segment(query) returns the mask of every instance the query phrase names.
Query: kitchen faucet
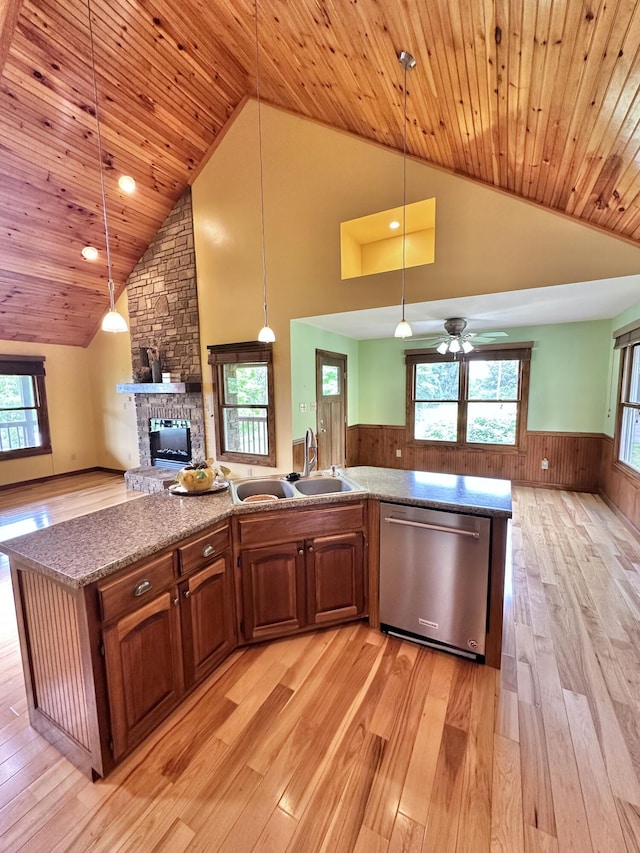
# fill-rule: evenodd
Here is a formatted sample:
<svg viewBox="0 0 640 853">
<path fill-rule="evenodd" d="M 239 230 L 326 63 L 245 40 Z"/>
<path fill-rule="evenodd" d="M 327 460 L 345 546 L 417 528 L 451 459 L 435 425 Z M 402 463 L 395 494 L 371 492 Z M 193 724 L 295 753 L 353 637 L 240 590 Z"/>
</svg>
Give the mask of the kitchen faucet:
<svg viewBox="0 0 640 853">
<path fill-rule="evenodd" d="M 302 476 L 307 477 L 316 466 L 317 462 L 317 441 L 314 432 L 311 428 L 307 428 L 305 436 L 304 465 Z M 309 459 L 310 450 L 312 453 L 311 462 Z"/>
</svg>

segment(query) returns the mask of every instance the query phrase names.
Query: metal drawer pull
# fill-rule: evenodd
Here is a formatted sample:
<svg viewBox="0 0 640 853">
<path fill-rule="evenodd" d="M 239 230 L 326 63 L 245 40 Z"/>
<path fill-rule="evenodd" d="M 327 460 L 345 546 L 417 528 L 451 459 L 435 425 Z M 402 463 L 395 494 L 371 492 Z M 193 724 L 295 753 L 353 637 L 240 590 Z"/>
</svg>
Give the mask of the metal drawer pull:
<svg viewBox="0 0 640 853">
<path fill-rule="evenodd" d="M 184 593 L 184 597 L 186 598 L 189 598 L 191 594 L 190 590 L 186 590 Z"/>
<path fill-rule="evenodd" d="M 144 595 L 152 589 L 152 582 L 148 579 L 143 579 L 135 586 L 133 591 L 133 595 L 137 597 Z"/>
<path fill-rule="evenodd" d="M 383 520 L 387 523 L 420 528 L 459 535 L 479 539 L 481 534 L 476 531 L 472 531 L 433 524 L 424 523 L 390 517 L 387 517 Z"/>
<path fill-rule="evenodd" d="M 172 605 L 174 606 L 178 606 L 180 602 L 178 597 L 172 599 Z"/>
<path fill-rule="evenodd" d="M 206 558 L 214 554 L 215 553 L 215 549 L 212 545 L 208 544 L 202 549 L 202 556 Z"/>
</svg>

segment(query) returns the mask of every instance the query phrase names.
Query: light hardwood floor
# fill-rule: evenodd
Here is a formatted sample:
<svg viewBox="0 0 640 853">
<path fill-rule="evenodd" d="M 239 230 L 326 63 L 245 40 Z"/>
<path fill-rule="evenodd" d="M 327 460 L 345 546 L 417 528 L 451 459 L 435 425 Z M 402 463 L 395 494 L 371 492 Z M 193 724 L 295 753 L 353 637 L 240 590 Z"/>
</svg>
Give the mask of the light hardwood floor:
<svg viewBox="0 0 640 853">
<path fill-rule="evenodd" d="M 513 566 L 507 578 L 504 663 L 500 672 L 383 636 L 362 623 L 239 651 L 106 780 L 91 784 L 28 726 L 6 558 L 0 566 L 0 849 L 10 851 L 270 851 L 357 851 L 361 853 L 399 853 L 403 851 L 562 851 L 640 851 L 640 543 L 596 496 L 520 487 L 514 489 Z M 94 474 L 84 481 L 58 481 L 26 491 L 0 493 L 0 536 L 79 514 L 129 497 L 119 479 Z"/>
</svg>

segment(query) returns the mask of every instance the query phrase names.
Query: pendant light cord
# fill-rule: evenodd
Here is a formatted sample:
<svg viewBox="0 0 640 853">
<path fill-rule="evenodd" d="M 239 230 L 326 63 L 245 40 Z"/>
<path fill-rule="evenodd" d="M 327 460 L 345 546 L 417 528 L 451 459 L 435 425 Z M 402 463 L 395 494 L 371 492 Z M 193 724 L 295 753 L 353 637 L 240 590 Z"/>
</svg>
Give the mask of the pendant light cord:
<svg viewBox="0 0 640 853">
<path fill-rule="evenodd" d="M 267 284 L 266 267 L 265 234 L 264 197 L 263 166 L 261 112 L 260 85 L 259 60 L 259 39 L 258 16 L 258 0 L 255 0 L 254 4 L 255 14 L 255 34 L 256 56 L 256 91 L 258 118 L 258 136 L 259 170 L 260 206 L 261 226 L 262 258 L 263 282 L 263 296 L 264 326 L 268 328 L 267 303 Z"/>
<path fill-rule="evenodd" d="M 407 104 L 407 63 L 403 61 L 404 73 L 404 97 L 403 120 L 403 213 L 402 258 L 402 322 L 405 322 L 405 261 L 406 239 L 406 158 L 407 136 L 406 118 Z"/>
<path fill-rule="evenodd" d="M 96 123 L 99 160 L 99 166 L 101 193 L 106 249 L 108 273 L 108 285 L 110 301 L 110 310 L 115 311 L 115 305 L 114 284 L 112 275 L 111 258 L 107 215 L 106 194 L 103 169 L 102 143 L 99 116 L 97 82 L 97 78 L 95 65 L 94 42 L 91 7 L 91 0 L 87 0 L 91 57 L 91 61 Z"/>
</svg>

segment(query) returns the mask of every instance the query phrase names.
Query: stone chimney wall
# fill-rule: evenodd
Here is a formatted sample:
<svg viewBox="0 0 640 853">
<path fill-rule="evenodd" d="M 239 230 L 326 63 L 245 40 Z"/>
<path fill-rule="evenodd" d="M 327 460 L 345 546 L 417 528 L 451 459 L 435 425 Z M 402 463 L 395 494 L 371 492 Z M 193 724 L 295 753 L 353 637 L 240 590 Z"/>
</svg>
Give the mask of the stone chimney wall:
<svg viewBox="0 0 640 853">
<path fill-rule="evenodd" d="M 178 201 L 128 279 L 127 285 L 132 353 L 132 365 L 134 369 L 143 365 L 147 347 L 159 345 L 162 370 L 175 376 L 176 381 L 189 382 L 201 382 L 200 342 L 191 197 L 191 191 L 188 187 Z"/>
<path fill-rule="evenodd" d="M 127 285 L 133 370 L 146 364 L 147 347 L 158 346 L 162 372 L 171 373 L 171 382 L 202 383 L 195 258 L 192 217 L 191 192 L 189 187 L 178 201 L 128 279 Z M 198 392 L 178 393 L 154 384 L 150 394 L 142 383 L 135 395 L 140 467 L 129 471 L 124 475 L 129 487 L 144 491 L 162 490 L 174 479 L 175 470 L 151 466 L 149 424 L 151 418 L 174 418 L 190 421 L 192 449 L 192 458 L 199 461 L 205 458 L 205 433 L 203 395 Z"/>
</svg>

